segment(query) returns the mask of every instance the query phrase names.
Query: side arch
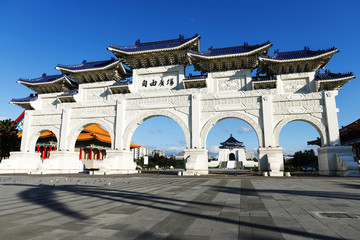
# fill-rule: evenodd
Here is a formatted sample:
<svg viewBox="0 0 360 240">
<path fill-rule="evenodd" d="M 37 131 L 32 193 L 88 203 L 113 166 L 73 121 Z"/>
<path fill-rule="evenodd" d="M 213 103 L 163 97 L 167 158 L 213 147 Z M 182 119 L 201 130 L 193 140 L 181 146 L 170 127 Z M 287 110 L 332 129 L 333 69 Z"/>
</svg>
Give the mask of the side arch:
<svg viewBox="0 0 360 240">
<path fill-rule="evenodd" d="M 291 122 L 296 121 L 303 121 L 308 123 L 312 125 L 318 132 L 320 136 L 321 140 L 321 146 L 326 146 L 328 142 L 327 139 L 326 129 L 325 127 L 317 118 L 306 115 L 302 116 L 293 116 L 287 117 L 283 119 L 278 123 L 274 129 L 274 133 L 275 141 L 276 146 L 279 146 L 279 136 L 282 129 L 285 125 Z"/>
<path fill-rule="evenodd" d="M 41 134 L 47 131 L 50 131 L 54 133 L 56 137 L 57 141 L 57 149 L 59 145 L 60 133 L 59 129 L 53 126 L 48 126 L 46 127 L 36 128 L 31 130 L 29 134 L 30 135 L 29 142 L 29 147 L 28 151 L 31 152 L 35 152 L 36 143 Z"/>
<path fill-rule="evenodd" d="M 263 147 L 263 132 L 261 128 L 258 123 L 257 123 L 251 118 L 245 114 L 241 113 L 220 113 L 206 122 L 201 131 L 200 138 L 201 136 L 201 146 L 204 150 L 206 147 L 206 140 L 209 132 L 214 125 L 218 122 L 225 119 L 230 118 L 234 118 L 245 121 L 247 123 L 253 128 L 256 134 L 258 139 L 258 143 L 259 147 Z"/>
<path fill-rule="evenodd" d="M 110 135 L 111 141 L 111 149 L 115 148 L 114 147 L 114 125 L 102 119 L 87 119 L 83 120 L 77 119 L 70 123 L 75 125 L 72 127 L 68 133 L 67 140 L 66 148 L 70 151 L 74 151 L 75 147 L 75 144 L 78 136 L 84 128 L 90 125 L 94 124 L 98 124 L 104 126 Z"/>
<path fill-rule="evenodd" d="M 190 131 L 188 127 L 182 119 L 175 114 L 165 110 L 161 110 L 159 111 L 151 111 L 143 113 L 137 117 L 132 121 L 128 124 L 124 132 L 123 139 L 123 145 L 122 147 L 127 150 L 129 150 L 130 142 L 133 135 L 136 129 L 141 123 L 150 118 L 160 116 L 169 118 L 175 121 L 182 129 L 184 133 L 186 140 L 186 147 L 189 148 L 190 146 Z"/>
</svg>

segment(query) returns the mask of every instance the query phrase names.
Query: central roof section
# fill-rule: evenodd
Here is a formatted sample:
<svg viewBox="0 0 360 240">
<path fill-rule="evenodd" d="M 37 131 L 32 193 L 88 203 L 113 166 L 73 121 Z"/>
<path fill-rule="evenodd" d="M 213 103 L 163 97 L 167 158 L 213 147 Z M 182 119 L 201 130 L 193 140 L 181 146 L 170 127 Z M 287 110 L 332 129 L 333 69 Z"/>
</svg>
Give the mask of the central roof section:
<svg viewBox="0 0 360 240">
<path fill-rule="evenodd" d="M 152 42 L 141 43 L 138 39 L 133 46 L 122 46 L 110 45 L 108 48 L 109 51 L 113 52 L 116 57 L 123 59 L 124 63 L 128 66 L 133 69 L 153 67 L 170 65 L 181 64 L 188 64 L 187 55 L 188 50 L 200 51 L 200 43 L 199 45 L 200 36 L 197 34 L 192 37 L 185 39 L 183 35 L 181 35 L 176 39 L 167 40 Z"/>
<path fill-rule="evenodd" d="M 254 45 L 249 45 L 245 42 L 244 45 L 232 47 L 222 48 L 213 49 L 212 47 L 206 51 L 198 52 L 189 50 L 188 54 L 190 61 L 194 66 L 195 70 L 203 72 L 210 72 L 231 70 L 244 69 L 253 69 L 257 67 L 259 63 L 258 59 L 260 55 L 267 55 L 270 47 L 273 45 L 268 41 L 268 42 L 262 44 Z"/>
</svg>

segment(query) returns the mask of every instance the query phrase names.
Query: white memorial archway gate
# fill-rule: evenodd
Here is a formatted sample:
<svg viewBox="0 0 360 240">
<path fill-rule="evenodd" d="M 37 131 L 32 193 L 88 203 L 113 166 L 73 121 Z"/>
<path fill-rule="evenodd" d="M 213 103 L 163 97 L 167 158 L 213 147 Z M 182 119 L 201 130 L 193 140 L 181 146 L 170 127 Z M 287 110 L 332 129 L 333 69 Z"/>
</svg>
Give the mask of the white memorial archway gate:
<svg viewBox="0 0 360 240">
<path fill-rule="evenodd" d="M 259 145 L 260 171 L 268 172 L 270 176 L 283 176 L 283 153 L 278 139 L 281 129 L 289 122 L 299 120 L 308 122 L 318 130 L 322 140 L 322 146 L 319 151 L 319 161 L 320 173 L 326 175 L 348 175 L 353 169 L 351 148 L 340 145 L 335 97 L 342 85 L 353 78 L 353 74 L 335 74 L 328 71 L 321 73 L 317 72 L 319 68 L 324 66 L 338 50 L 334 48 L 324 50 L 312 51 L 307 47 L 303 50 L 288 52 L 277 52 L 272 56 L 268 56 L 268 50 L 273 45 L 269 42 L 257 45 L 243 45 L 229 48 L 213 49 L 201 52 L 199 48 L 200 35 L 185 39 L 182 35 L 177 39 L 147 43 L 136 42 L 134 46 L 121 47 L 112 45 L 108 48 L 118 59 L 95 62 L 86 62 L 76 65 L 58 65 L 57 69 L 64 74 L 49 76 L 44 75 L 37 79 L 20 79 L 19 82 L 34 90 L 37 95 L 21 99 L 13 99 L 12 102 L 26 109 L 21 148 L 21 152 L 13 152 L 8 160 L 0 164 L 0 172 L 16 172 L 51 173 L 78 172 L 83 170 L 74 148 L 76 138 L 81 130 L 89 124 L 97 123 L 104 126 L 110 133 L 112 143 L 100 170 L 106 174 L 135 172 L 135 166 L 129 146 L 132 135 L 136 129 L 144 120 L 156 116 L 168 117 L 178 123 L 183 130 L 186 140 L 186 174 L 208 174 L 208 153 L 206 149 L 206 138 L 212 126 L 224 118 L 236 118 L 247 122 L 256 132 Z M 53 153 L 47 161 L 42 163 L 34 152 L 33 145 L 34 140 L 42 129 L 50 129 L 59 136 L 58 151 Z M 197 76 L 185 75 L 185 65 L 191 65 L 203 74 Z M 252 71 L 257 68 L 260 76 L 251 76 Z"/>
</svg>

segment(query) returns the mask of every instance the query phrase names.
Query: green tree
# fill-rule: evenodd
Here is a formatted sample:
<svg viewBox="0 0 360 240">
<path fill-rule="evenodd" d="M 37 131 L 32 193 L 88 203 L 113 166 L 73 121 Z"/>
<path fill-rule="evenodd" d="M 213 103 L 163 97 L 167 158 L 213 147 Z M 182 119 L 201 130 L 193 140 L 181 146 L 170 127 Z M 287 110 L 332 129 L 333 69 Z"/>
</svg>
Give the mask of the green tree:
<svg viewBox="0 0 360 240">
<path fill-rule="evenodd" d="M 15 126 L 15 122 L 10 119 L 0 120 L 0 160 L 6 157 L 9 157 L 11 151 L 19 148 L 20 142 L 17 135 L 18 131 L 17 127 Z"/>
<path fill-rule="evenodd" d="M 183 169 L 184 167 L 184 161 L 178 160 L 177 161 L 174 157 L 168 158 L 164 156 L 159 156 L 158 154 L 154 154 L 154 156 L 149 156 L 149 163 L 147 167 L 152 168 L 156 166 L 157 164 L 160 168 L 164 167 L 168 168 L 171 166 L 172 166 L 178 169 Z"/>
<path fill-rule="evenodd" d="M 304 152 L 300 151 L 294 153 L 293 158 L 284 163 L 286 168 L 287 167 L 291 169 L 300 169 L 305 166 L 313 164 L 318 160 L 318 158 L 315 154 L 314 150 L 312 149 L 308 150 L 304 150 Z"/>
</svg>

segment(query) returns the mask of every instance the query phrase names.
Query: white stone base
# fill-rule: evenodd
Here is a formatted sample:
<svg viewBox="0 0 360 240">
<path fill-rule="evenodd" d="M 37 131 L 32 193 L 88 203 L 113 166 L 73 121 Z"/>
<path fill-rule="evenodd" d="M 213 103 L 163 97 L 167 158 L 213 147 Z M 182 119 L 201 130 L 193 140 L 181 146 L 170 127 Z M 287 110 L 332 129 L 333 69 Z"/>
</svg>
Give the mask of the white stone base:
<svg viewBox="0 0 360 240">
<path fill-rule="evenodd" d="M 51 152 L 50 158 L 44 160 L 37 171 L 32 171 L 31 174 L 61 174 L 76 173 L 83 172 L 84 168 L 82 163 L 79 159 L 79 153 L 75 152 L 59 151 L 53 151 L 55 152 Z"/>
<path fill-rule="evenodd" d="M 282 148 L 280 147 L 263 147 L 265 148 L 260 148 L 258 149 L 259 157 L 259 170 L 260 172 L 269 171 L 268 176 L 284 176 L 284 165 Z"/>
<path fill-rule="evenodd" d="M 10 152 L 10 156 L 9 159 L 3 159 L 1 163 L 0 164 L 0 174 L 4 174 L 23 173 L 29 173 L 33 171 L 37 170 L 42 162 L 40 157 L 40 153 L 18 152 Z"/>
<path fill-rule="evenodd" d="M 329 146 L 323 147 L 318 149 L 319 174 L 322 175 L 335 176 L 333 175 L 340 176 L 359 176 L 359 170 L 358 163 L 354 161 L 353 153 L 351 146 Z"/>
<path fill-rule="evenodd" d="M 101 162 L 99 172 L 103 172 L 105 175 L 114 174 L 131 174 L 139 172 L 136 169 L 136 164 L 133 160 L 133 153 L 130 151 L 108 150 L 107 149 L 107 154 L 106 159 Z"/>
<path fill-rule="evenodd" d="M 275 177 L 283 177 L 284 176 L 284 172 L 282 171 L 273 171 L 275 172 L 270 171 L 268 174 L 268 176 Z"/>
<path fill-rule="evenodd" d="M 102 163 L 103 160 L 91 160 L 83 159 L 81 160 L 86 169 L 100 169 L 100 167 Z"/>
<path fill-rule="evenodd" d="M 182 175 L 192 175 L 190 176 L 207 175 L 208 173 L 208 151 L 205 149 L 185 149 L 185 156 L 184 154 L 185 160 L 185 170 Z"/>
</svg>

